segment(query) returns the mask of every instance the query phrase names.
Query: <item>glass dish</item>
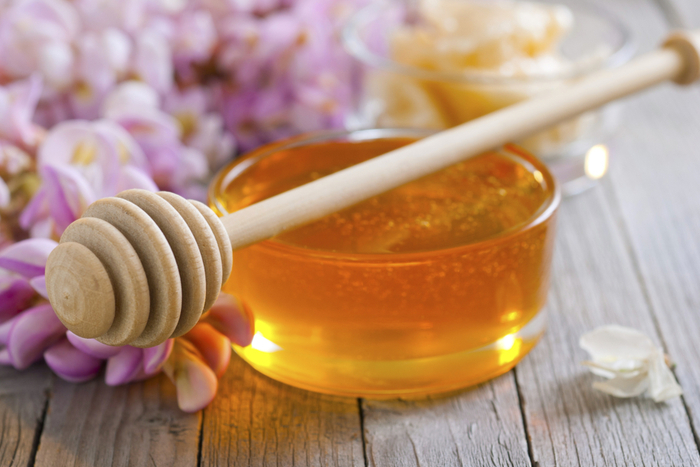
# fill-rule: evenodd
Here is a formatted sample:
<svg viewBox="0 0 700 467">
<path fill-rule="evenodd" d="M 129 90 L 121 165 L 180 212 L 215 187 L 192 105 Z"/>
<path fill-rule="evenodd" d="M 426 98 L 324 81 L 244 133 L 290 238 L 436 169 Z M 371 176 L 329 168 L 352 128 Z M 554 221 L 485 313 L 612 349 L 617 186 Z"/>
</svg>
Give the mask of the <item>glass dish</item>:
<svg viewBox="0 0 700 467">
<path fill-rule="evenodd" d="M 349 20 L 343 32 L 343 39 L 346 49 L 356 60 L 352 87 L 354 108 L 346 123 L 348 129 L 387 127 L 442 129 L 462 123 L 560 86 L 593 71 L 617 66 L 627 61 L 634 51 L 628 31 L 616 17 L 599 8 L 570 1 L 546 1 L 538 3 L 566 5 L 573 14 L 573 26 L 559 43 L 559 55 L 571 65 L 556 71 L 525 76 L 516 74 L 509 75 L 481 68 L 466 68 L 455 71 L 433 70 L 394 61 L 391 42 L 397 30 L 417 24 L 416 2 L 390 0 L 373 3 L 359 12 Z M 562 123 L 517 143 L 546 162 L 561 183 L 564 194 L 575 194 L 588 188 L 606 173 L 608 165 L 608 149 L 601 145 L 612 134 L 620 119 L 620 104 L 612 104 Z"/>
<path fill-rule="evenodd" d="M 560 199 L 559 188 L 543 163 L 519 148 L 510 145 L 406 185 L 301 228 L 234 252 L 232 275 L 222 290 L 237 296 L 254 314 L 256 331 L 252 346 L 233 349 L 260 372 L 289 384 L 310 390 L 356 397 L 388 397 L 432 394 L 477 384 L 510 370 L 535 344 L 546 326 L 542 310 L 546 299 L 554 234 L 554 218 Z M 209 186 L 210 205 L 220 216 L 408 143 L 430 133 L 419 130 L 377 129 L 303 136 L 261 148 L 226 166 Z"/>
</svg>

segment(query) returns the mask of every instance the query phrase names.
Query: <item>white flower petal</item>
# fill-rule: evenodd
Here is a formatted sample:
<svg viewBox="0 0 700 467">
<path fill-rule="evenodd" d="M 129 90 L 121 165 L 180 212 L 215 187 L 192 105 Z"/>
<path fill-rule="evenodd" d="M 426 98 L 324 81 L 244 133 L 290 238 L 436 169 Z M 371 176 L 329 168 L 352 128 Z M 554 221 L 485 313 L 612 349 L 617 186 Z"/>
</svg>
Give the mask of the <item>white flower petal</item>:
<svg viewBox="0 0 700 467">
<path fill-rule="evenodd" d="M 653 342 L 644 334 L 636 330 L 616 325 L 600 326 L 592 331 L 581 336 L 579 343 L 582 348 L 590 353 L 594 361 L 599 362 L 613 362 L 623 360 L 627 361 L 636 360 L 640 361 L 648 359 L 655 349 Z"/>
<path fill-rule="evenodd" d="M 616 377 L 606 381 L 597 381 L 593 383 L 593 388 L 614 396 L 617 397 L 625 398 L 638 396 L 644 393 L 649 387 L 649 380 L 646 373 L 644 373 L 632 378 Z"/>
<path fill-rule="evenodd" d="M 646 363 L 634 369 L 619 369 L 607 364 L 591 361 L 585 361 L 581 363 L 588 367 L 592 373 L 609 379 L 616 377 L 630 378 L 635 377 L 642 373 L 647 373 Z"/>
<path fill-rule="evenodd" d="M 120 84 L 113 90 L 108 95 L 105 99 L 102 109 L 102 115 L 106 118 L 117 118 L 125 113 L 132 113 L 137 110 L 142 111 L 145 109 L 157 109 L 160 104 L 160 98 L 158 94 L 152 87 L 145 83 L 137 81 L 127 81 Z"/>
<path fill-rule="evenodd" d="M 638 396 L 646 392 L 647 396 L 657 402 L 661 402 L 682 395 L 682 390 L 665 361 L 663 351 L 657 348 L 650 339 L 639 331 L 615 325 L 611 325 L 598 328 L 580 337 L 580 346 L 591 354 L 592 360 L 583 362 L 594 374 L 607 378 L 607 381 L 598 381 L 593 383 L 593 388 L 617 397 L 631 397 Z"/>
<path fill-rule="evenodd" d="M 110 64 L 115 72 L 120 73 L 124 73 L 127 69 L 129 59 L 131 51 L 131 43 L 129 37 L 124 33 L 118 29 L 114 28 L 108 28 L 101 33 L 101 39 L 104 50 Z"/>
<path fill-rule="evenodd" d="M 61 91 L 68 87 L 73 82 L 73 75 L 74 55 L 72 50 L 70 44 L 62 42 L 52 42 L 42 47 L 38 52 L 38 66 L 45 83 L 56 90 Z"/>
<path fill-rule="evenodd" d="M 648 378 L 650 382 L 649 395 L 655 402 L 661 402 L 682 395 L 683 391 L 676 381 L 675 377 L 672 372 L 667 366 L 662 352 L 658 351 L 651 356 Z"/>
<path fill-rule="evenodd" d="M 171 87 L 173 83 L 173 67 L 170 46 L 166 38 L 154 30 L 144 30 L 136 37 L 135 44 L 135 53 L 133 65 L 133 71 L 145 82 L 160 93 L 167 92 Z"/>
</svg>

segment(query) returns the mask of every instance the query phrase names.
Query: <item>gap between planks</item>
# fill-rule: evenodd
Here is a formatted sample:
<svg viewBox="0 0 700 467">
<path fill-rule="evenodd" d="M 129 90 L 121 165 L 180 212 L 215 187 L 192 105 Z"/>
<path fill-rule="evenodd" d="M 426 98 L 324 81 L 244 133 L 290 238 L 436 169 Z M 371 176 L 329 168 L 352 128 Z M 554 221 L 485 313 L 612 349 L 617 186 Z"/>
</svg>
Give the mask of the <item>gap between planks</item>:
<svg viewBox="0 0 700 467">
<path fill-rule="evenodd" d="M 633 249 L 625 234 L 629 228 L 618 214 L 619 200 L 611 200 L 608 193 L 619 188 L 620 180 L 612 174 L 597 190 L 565 203 L 579 212 L 572 217 L 562 210 L 568 222 L 579 223 L 578 227 L 561 238 L 555 262 L 566 256 L 571 264 L 570 278 L 560 277 L 550 297 L 550 307 L 566 310 L 565 302 L 571 293 L 580 293 L 576 300 L 585 305 L 567 309 L 576 316 L 550 314 L 550 330 L 544 341 L 519 367 L 517 377 L 529 402 L 525 407 L 528 423 L 533 429 L 534 460 L 541 460 L 544 465 L 695 465 L 699 462 L 695 431 L 685 400 L 656 405 L 647 401 L 621 401 L 590 392 L 590 376 L 584 375 L 575 385 L 563 386 L 567 369 L 562 368 L 554 381 L 540 380 L 541 375 L 551 375 L 546 365 L 557 365 L 547 354 L 559 352 L 557 358 L 586 354 L 576 348 L 577 333 L 555 335 L 552 328 L 563 325 L 563 329 L 581 327 L 582 331 L 597 325 L 615 322 L 642 329 L 657 340 L 663 341 L 658 312 L 649 296 L 649 281 L 642 278 L 638 265 L 640 249 Z M 623 16 L 635 31 L 643 51 L 659 42 L 665 29 L 654 8 L 636 1 L 623 0 L 605 5 Z M 626 164 L 640 165 L 640 159 L 629 154 L 645 149 L 651 139 L 668 129 L 646 127 L 638 136 L 641 144 L 629 145 L 629 120 L 625 120 L 622 129 L 612 143 L 614 150 L 626 155 Z M 668 94 L 665 100 L 656 100 L 653 105 L 647 96 L 631 99 L 635 124 L 640 125 L 653 120 L 659 106 L 674 106 L 674 100 L 688 100 L 687 96 L 668 99 Z M 545 400 L 548 390 L 553 403 L 532 407 L 538 398 Z M 642 201 L 632 195 L 625 200 L 628 207 Z M 583 255 L 576 248 L 588 249 L 589 255 Z M 573 357 L 567 365 L 575 364 Z M 609 255 L 612 260 L 600 257 Z"/>
<path fill-rule="evenodd" d="M 656 258 L 674 258 L 691 256 L 697 266 L 700 255 L 682 239 L 694 238 L 700 231 L 696 223 L 687 222 L 700 215 L 700 203 L 696 202 L 698 191 L 693 189 L 700 180 L 698 174 L 700 137 L 695 129 L 700 121 L 700 94 L 696 86 L 692 89 L 679 90 L 671 88 L 653 94 L 653 105 L 663 112 L 650 112 L 651 120 L 639 122 L 635 112 L 634 123 L 645 129 L 637 133 L 657 133 L 659 137 L 654 139 L 649 146 L 631 143 L 631 150 L 621 155 L 630 169 L 623 171 L 615 171 L 610 175 L 618 182 L 606 187 L 615 209 L 620 227 L 626 237 L 639 279 L 643 285 L 665 348 L 677 357 L 682 366 L 675 371 L 686 392 L 682 399 L 691 425 L 696 445 L 700 449 L 698 414 L 700 407 L 697 391 L 700 377 L 697 365 L 697 341 L 686 334 L 700 325 L 695 318 L 700 302 L 696 294 L 687 294 L 697 287 L 679 288 L 676 283 L 675 290 L 659 286 L 663 282 L 650 271 L 659 270 Z M 656 0 L 665 14 L 670 28 L 687 27 L 700 28 L 700 4 L 694 0 Z M 682 183 L 689 189 L 680 198 L 665 192 L 670 210 L 665 210 L 651 200 L 658 197 L 658 185 L 652 182 L 659 178 L 670 188 Z M 655 226 L 671 226 L 687 235 L 661 236 L 665 229 L 648 229 L 648 219 L 640 213 L 629 199 L 635 199 L 657 215 Z M 673 261 L 672 270 L 687 275 L 691 274 L 697 283 L 700 279 L 699 271 L 685 268 L 683 263 Z M 668 304 L 673 302 L 670 292 L 680 296 L 686 295 L 685 307 L 669 308 Z M 678 319 L 670 319 L 674 316 L 691 316 L 689 326 L 679 325 Z M 675 210 L 691 214 L 681 223 L 676 223 Z M 660 157 L 671 157 L 672 163 L 659 168 Z M 640 192 L 635 190 L 643 184 L 652 189 Z M 651 177 L 648 170 L 639 170 L 645 167 L 653 167 Z M 654 236 L 656 241 L 648 243 Z M 688 352 L 695 354 L 689 358 Z"/>
<path fill-rule="evenodd" d="M 699 431 L 700 403 L 698 392 L 700 388 L 700 371 L 697 364 L 700 354 L 697 343 L 697 330 L 700 326 L 697 316 L 700 303 L 697 286 L 700 281 L 700 253 L 695 245 L 700 229 L 697 219 L 700 215 L 699 191 L 697 187 L 700 182 L 698 150 L 700 139 L 697 129 L 700 122 L 700 92 L 696 87 L 682 91 L 671 88 L 660 90 L 650 96 L 650 107 L 657 107 L 648 119 L 640 120 L 635 111 L 631 118 L 636 130 L 624 143 L 631 149 L 618 155 L 628 170 L 614 170 L 611 174 L 616 183 L 609 187 L 608 194 L 614 200 L 620 224 L 623 228 L 636 261 L 635 266 L 644 285 L 666 349 L 678 363 L 675 372 L 685 391 L 683 399 L 696 443 L 700 447 Z M 700 4 L 694 0 L 657 0 L 665 11 L 674 13 L 679 19 L 670 21 L 672 26 L 700 27 Z M 657 137 L 641 145 L 637 136 L 651 133 Z M 647 212 L 639 208 L 640 204 L 646 207 Z"/>
<path fill-rule="evenodd" d="M 606 195 L 611 201 L 611 207 L 618 225 L 618 227 L 625 241 L 626 246 L 643 293 L 644 297 L 652 312 L 651 315 L 656 332 L 659 336 L 663 349 L 669 348 L 663 333 L 663 329 L 657 316 L 658 310 L 655 309 L 652 302 L 647 281 L 644 277 L 639 261 L 633 249 L 632 236 L 623 219 L 623 211 L 611 185 L 605 183 L 604 188 Z M 681 400 L 690 424 L 690 428 L 695 442 L 696 448 L 700 453 L 700 440 L 693 420 L 692 413 L 687 400 L 687 394 L 681 395 Z M 678 377 L 674 368 L 672 369 L 678 381 Z"/>
<path fill-rule="evenodd" d="M 162 374 L 143 382 L 115 387 L 106 386 L 101 375 L 87 383 L 75 384 L 54 378 L 48 412 L 40 438 L 35 465 L 39 467 L 58 465 L 70 465 L 76 467 L 89 467 L 107 465 L 151 466 L 156 465 L 181 466 L 196 465 L 200 414 L 186 414 L 178 409 L 174 385 Z"/>
<path fill-rule="evenodd" d="M 382 400 L 362 400 L 362 410 L 364 418 L 368 465 L 372 467 L 387 466 L 529 466 L 528 445 L 513 372 L 509 372 L 500 377 L 472 388 L 425 398 Z"/>
<path fill-rule="evenodd" d="M 47 390 L 46 398 L 42 412 L 40 417 L 38 421 L 36 430 L 34 434 L 34 438 L 30 455 L 28 466 L 31 467 L 35 467 L 36 457 L 39 447 L 41 435 L 43 434 L 44 427 L 49 405 L 50 397 L 50 390 Z"/>
<path fill-rule="evenodd" d="M 33 366 L 22 372 L 17 371 L 9 367 L 0 367 L 0 465 L 9 467 L 34 465 L 35 458 L 38 446 L 38 438 L 42 430 L 48 404 L 51 374 L 44 364 Z"/>
<path fill-rule="evenodd" d="M 360 413 L 357 399 L 320 394 L 294 388 L 275 381 L 259 373 L 234 354 L 228 370 L 220 382 L 219 394 L 209 407 L 205 409 L 201 455 L 202 467 L 231 465 L 242 466 L 260 466 L 275 465 L 357 467 L 365 467 Z"/>
</svg>

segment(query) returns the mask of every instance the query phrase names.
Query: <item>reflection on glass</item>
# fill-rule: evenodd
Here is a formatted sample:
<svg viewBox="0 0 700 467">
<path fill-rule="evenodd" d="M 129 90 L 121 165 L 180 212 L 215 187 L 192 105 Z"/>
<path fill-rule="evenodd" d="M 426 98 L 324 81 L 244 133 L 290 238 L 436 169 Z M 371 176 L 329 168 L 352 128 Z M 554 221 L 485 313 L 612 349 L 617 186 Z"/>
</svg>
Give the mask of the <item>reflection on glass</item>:
<svg viewBox="0 0 700 467">
<path fill-rule="evenodd" d="M 499 364 L 502 365 L 511 362 L 516 359 L 519 355 L 522 343 L 522 339 L 516 337 L 517 333 L 513 333 L 505 336 L 497 341 L 496 346 L 500 349 L 499 358 Z"/>
<path fill-rule="evenodd" d="M 591 147 L 586 153 L 584 165 L 586 175 L 592 179 L 599 179 L 605 175 L 608 169 L 609 153 L 607 146 L 601 144 Z"/>
<path fill-rule="evenodd" d="M 256 350 L 267 353 L 273 353 L 284 349 L 273 342 L 264 337 L 260 332 L 256 332 L 251 343 L 251 347 Z"/>
</svg>

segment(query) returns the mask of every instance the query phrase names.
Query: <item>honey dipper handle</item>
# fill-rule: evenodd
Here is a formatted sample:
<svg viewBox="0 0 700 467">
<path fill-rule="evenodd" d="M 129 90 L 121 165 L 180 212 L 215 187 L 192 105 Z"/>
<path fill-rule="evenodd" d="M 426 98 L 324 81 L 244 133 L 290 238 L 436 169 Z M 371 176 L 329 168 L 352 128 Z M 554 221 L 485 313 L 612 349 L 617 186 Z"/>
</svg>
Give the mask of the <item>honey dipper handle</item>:
<svg viewBox="0 0 700 467">
<path fill-rule="evenodd" d="M 442 169 L 473 156 L 546 128 L 584 112 L 667 80 L 673 80 L 680 84 L 690 84 L 700 76 L 700 31 L 673 33 L 661 48 L 637 58 L 620 67 L 597 72 L 561 89 L 527 100 L 442 132 L 255 204 L 226 216 L 222 220 L 232 242 L 233 249 L 241 248 L 310 222 L 406 183 Z"/>
</svg>

